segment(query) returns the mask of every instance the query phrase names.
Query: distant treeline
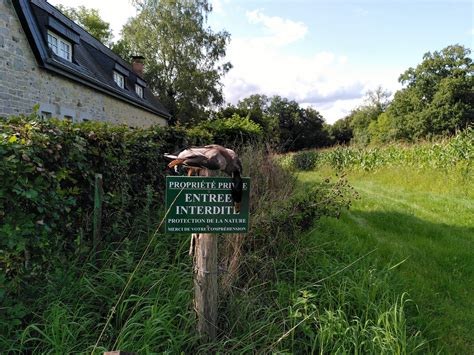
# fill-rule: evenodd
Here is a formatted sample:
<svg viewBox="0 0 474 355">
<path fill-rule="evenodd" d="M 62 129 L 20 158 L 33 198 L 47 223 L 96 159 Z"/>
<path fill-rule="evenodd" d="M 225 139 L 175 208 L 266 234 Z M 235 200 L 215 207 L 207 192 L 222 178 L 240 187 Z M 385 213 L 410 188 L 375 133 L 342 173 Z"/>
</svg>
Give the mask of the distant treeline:
<svg viewBox="0 0 474 355">
<path fill-rule="evenodd" d="M 381 88 L 369 93 L 366 104 L 352 111 L 350 115 L 336 122 L 330 128 L 330 134 L 336 144 L 346 144 L 350 142 L 359 144 L 382 143 L 397 141 L 415 141 L 421 139 L 429 139 L 433 137 L 451 135 L 474 124 L 474 67 L 470 56 L 471 50 L 459 45 L 453 45 L 432 53 L 428 52 L 423 57 L 423 61 L 415 68 L 410 68 L 400 75 L 399 82 L 403 84 L 404 88 L 396 92 L 391 102 L 390 94 Z"/>
<path fill-rule="evenodd" d="M 264 139 L 282 152 L 352 143 L 358 144 L 383 143 L 398 141 L 413 141 L 451 135 L 474 124 L 474 67 L 470 56 L 471 50 L 459 45 L 452 45 L 438 52 L 424 54 L 422 63 L 415 68 L 410 68 L 401 75 L 399 80 L 405 87 L 396 92 L 391 102 L 389 93 L 380 88 L 368 93 L 365 104 L 355 109 L 346 117 L 330 125 L 326 124 L 320 113 L 312 108 L 302 109 L 297 102 L 276 96 L 269 98 L 264 95 L 253 95 L 240 101 L 237 105 L 230 105 L 218 111 L 214 116 L 220 119 L 238 116 L 245 117 L 262 127 Z"/>
<path fill-rule="evenodd" d="M 234 121 L 238 124 L 244 118 L 260 127 L 262 139 L 281 152 L 296 151 L 305 149 L 352 143 L 365 145 L 401 141 L 408 142 L 440 136 L 447 136 L 471 126 L 474 121 L 474 67 L 469 56 L 472 51 L 459 45 L 452 45 L 438 52 L 424 54 L 422 63 L 415 68 L 410 68 L 401 75 L 399 80 L 405 87 L 395 93 L 392 101 L 391 95 L 381 87 L 367 93 L 365 104 L 355 109 L 346 117 L 330 125 L 326 124 L 322 115 L 314 108 L 303 108 L 295 101 L 278 96 L 268 97 L 264 95 L 256 94 L 243 99 L 235 105 L 228 105 L 211 114 L 208 121 L 201 121 L 196 127 L 210 129 L 214 126 L 224 124 L 232 126 Z"/>
</svg>

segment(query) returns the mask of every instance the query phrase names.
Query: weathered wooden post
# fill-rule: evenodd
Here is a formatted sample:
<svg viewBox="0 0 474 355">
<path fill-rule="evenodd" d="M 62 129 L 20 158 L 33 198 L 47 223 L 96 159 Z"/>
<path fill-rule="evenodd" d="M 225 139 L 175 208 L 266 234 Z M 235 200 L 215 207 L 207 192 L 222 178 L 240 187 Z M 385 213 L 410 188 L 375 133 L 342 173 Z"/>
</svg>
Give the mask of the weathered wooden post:
<svg viewBox="0 0 474 355">
<path fill-rule="evenodd" d="M 204 341 L 211 341 L 215 340 L 217 332 L 218 287 L 218 235 L 203 233 L 201 234 L 193 234 L 192 238 L 194 242 L 194 297 L 194 306 L 197 316 L 197 329 L 199 333 Z M 201 169 L 198 176 L 213 176 L 212 172 L 206 169 Z"/>
<path fill-rule="evenodd" d="M 100 241 L 101 235 L 102 206 L 103 194 L 103 182 L 101 174 L 95 174 L 94 197 L 93 223 L 93 251 L 94 253 L 93 258 L 94 262 L 96 258 L 97 246 Z"/>
</svg>

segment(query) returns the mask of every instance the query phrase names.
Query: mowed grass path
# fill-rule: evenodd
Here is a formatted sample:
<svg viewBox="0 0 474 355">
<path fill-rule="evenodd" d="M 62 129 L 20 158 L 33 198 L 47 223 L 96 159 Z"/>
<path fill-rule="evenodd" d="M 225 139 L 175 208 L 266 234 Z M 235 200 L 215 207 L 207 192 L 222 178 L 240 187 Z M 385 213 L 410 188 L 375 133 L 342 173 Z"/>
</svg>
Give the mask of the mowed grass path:
<svg viewBox="0 0 474 355">
<path fill-rule="evenodd" d="M 388 168 L 382 171 L 371 173 L 350 173 L 347 177 L 360 196 L 351 209 L 338 220 L 326 218 L 320 222 L 313 236 L 320 242 L 333 242 L 345 253 L 353 253 L 355 257 L 377 248 L 364 263 L 354 267 L 391 268 L 393 290 L 401 293 L 406 291 L 417 306 L 409 309 L 408 321 L 411 326 L 421 331 L 430 342 L 430 348 L 433 352 L 468 354 L 474 353 L 474 178 L 437 171 L 419 171 L 396 168 Z M 316 172 L 300 173 L 300 180 L 309 183 L 335 174 L 325 170 Z"/>
</svg>

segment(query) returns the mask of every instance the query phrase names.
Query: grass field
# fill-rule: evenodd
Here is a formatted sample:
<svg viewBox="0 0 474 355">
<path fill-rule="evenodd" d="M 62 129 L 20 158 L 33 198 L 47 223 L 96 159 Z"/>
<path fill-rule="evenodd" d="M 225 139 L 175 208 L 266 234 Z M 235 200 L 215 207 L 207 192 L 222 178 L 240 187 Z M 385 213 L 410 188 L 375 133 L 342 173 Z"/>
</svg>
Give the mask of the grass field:
<svg viewBox="0 0 474 355">
<path fill-rule="evenodd" d="M 312 236 L 317 243 L 334 243 L 341 254 L 359 256 L 376 249 L 355 267 L 368 270 L 390 269 L 390 286 L 395 292 L 402 293 L 406 291 L 412 301 L 406 309 L 409 327 L 420 330 L 429 343 L 427 348 L 434 352 L 468 354 L 474 351 L 474 182 L 472 178 L 444 171 L 407 169 L 396 167 L 386 167 L 373 173 L 353 172 L 346 176 L 361 196 L 349 211 L 344 212 L 340 220 L 326 218 L 321 221 Z M 335 173 L 331 170 L 324 170 L 300 173 L 300 180 L 306 183 L 312 183 Z"/>
</svg>

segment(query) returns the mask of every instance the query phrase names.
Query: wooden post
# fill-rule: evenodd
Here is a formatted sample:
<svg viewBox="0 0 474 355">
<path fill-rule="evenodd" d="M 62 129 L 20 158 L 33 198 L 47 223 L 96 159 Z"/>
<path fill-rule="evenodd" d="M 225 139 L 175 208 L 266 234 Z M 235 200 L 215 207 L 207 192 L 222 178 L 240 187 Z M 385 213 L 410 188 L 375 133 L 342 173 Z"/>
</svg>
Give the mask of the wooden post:
<svg viewBox="0 0 474 355">
<path fill-rule="evenodd" d="M 103 191 L 103 182 L 101 174 L 95 174 L 94 199 L 93 224 L 93 253 L 94 251 L 93 260 L 95 261 L 98 243 L 100 242 L 101 234 L 102 207 Z"/>
<path fill-rule="evenodd" d="M 197 316 L 197 330 L 203 341 L 213 341 L 216 339 L 217 327 L 218 286 L 218 277 L 217 273 L 218 269 L 218 261 L 217 257 L 218 251 L 218 235 L 210 234 L 194 234 L 192 238 L 194 245 L 194 305 Z M 211 172 L 206 169 L 199 170 L 199 176 L 211 176 Z"/>
</svg>

